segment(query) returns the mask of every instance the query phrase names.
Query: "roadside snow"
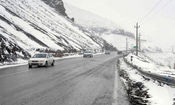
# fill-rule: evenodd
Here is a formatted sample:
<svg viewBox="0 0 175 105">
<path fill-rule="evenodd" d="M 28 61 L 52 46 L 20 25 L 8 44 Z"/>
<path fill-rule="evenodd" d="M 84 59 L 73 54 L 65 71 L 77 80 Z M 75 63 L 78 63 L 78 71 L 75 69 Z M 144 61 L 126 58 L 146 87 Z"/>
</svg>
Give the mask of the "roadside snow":
<svg viewBox="0 0 175 105">
<path fill-rule="evenodd" d="M 148 98 L 148 99 L 150 103 L 149 105 L 173 105 L 174 101 L 175 93 L 175 88 L 173 87 L 171 87 L 167 85 L 161 84 L 151 79 L 145 79 L 142 74 L 140 74 L 137 70 L 132 68 L 125 63 L 123 59 L 121 59 L 120 65 L 120 69 L 125 70 L 128 74 L 130 79 L 137 82 L 142 82 L 147 90 L 149 95 L 152 97 Z M 134 61 L 138 63 L 139 62 L 135 59 L 133 60 L 136 60 Z M 144 63 L 141 64 L 144 65 Z"/>
<path fill-rule="evenodd" d="M 25 65 L 27 65 L 28 61 L 27 60 L 19 59 L 17 61 L 10 63 L 8 62 L 0 63 L 0 69 L 8 68 L 13 67 Z"/>
<path fill-rule="evenodd" d="M 154 73 L 160 75 L 175 77 L 175 71 L 174 69 L 170 69 L 170 68 L 166 66 L 162 66 L 157 64 L 146 57 L 142 54 L 141 55 L 141 52 L 139 56 L 135 56 L 134 54 L 129 54 L 129 55 L 125 57 L 128 62 L 132 64 L 137 66 L 143 70 L 150 73 Z M 131 60 L 131 55 L 133 58 L 132 62 Z"/>
</svg>

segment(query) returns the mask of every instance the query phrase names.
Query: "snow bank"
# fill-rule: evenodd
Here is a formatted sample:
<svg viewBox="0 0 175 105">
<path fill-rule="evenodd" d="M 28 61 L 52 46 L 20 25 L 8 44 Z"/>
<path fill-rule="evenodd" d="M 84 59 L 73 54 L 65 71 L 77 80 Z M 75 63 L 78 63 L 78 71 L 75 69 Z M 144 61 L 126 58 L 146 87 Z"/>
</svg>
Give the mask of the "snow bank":
<svg viewBox="0 0 175 105">
<path fill-rule="evenodd" d="M 168 86 L 164 84 L 158 83 L 160 82 L 155 81 L 150 78 L 146 77 L 142 74 L 132 67 L 131 67 L 125 63 L 123 59 L 120 59 L 120 71 L 123 70 L 126 72 L 129 78 L 130 79 L 135 82 L 139 82 L 143 83 L 144 87 L 144 88 L 148 93 L 150 97 L 151 98 L 147 98 L 148 102 L 145 104 L 143 105 L 170 105 L 174 105 L 175 89 L 174 87 Z M 139 62 L 138 57 L 134 56 L 134 60 L 133 61 L 138 63 Z M 126 84 L 128 84 L 127 80 L 122 78 L 123 82 Z M 143 65 L 147 63 L 145 63 L 140 64 Z M 131 55 L 132 54 L 128 55 L 131 56 Z M 146 66 L 147 65 L 143 66 L 146 67 Z"/>
<path fill-rule="evenodd" d="M 128 62 L 133 65 L 137 66 L 137 67 L 142 69 L 142 70 L 147 72 L 149 73 L 153 73 L 159 75 L 170 77 L 175 77 L 175 70 L 173 69 L 169 69 L 169 67 L 165 66 L 163 66 L 159 65 L 152 61 L 148 58 L 142 54 L 141 55 L 141 52 L 139 56 L 135 56 L 134 54 L 130 54 L 124 58 L 128 61 L 126 62 Z M 133 57 L 132 62 L 131 60 L 131 56 Z"/>
</svg>

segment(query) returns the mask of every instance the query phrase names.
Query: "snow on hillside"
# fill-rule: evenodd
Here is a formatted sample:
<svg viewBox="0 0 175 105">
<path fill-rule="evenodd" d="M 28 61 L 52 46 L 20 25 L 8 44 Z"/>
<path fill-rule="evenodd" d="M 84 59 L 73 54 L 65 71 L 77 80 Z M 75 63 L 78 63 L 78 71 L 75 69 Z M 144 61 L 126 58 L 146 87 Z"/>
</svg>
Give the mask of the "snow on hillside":
<svg viewBox="0 0 175 105">
<path fill-rule="evenodd" d="M 141 53 L 139 53 L 139 56 L 136 56 L 132 54 L 129 54 L 129 55 L 125 57 L 128 62 L 133 64 L 134 65 L 135 65 L 141 68 L 142 70 L 147 72 L 156 74 L 161 75 L 175 77 L 174 74 L 175 76 L 175 72 L 174 70 L 169 68 L 166 66 L 158 65 L 154 62 L 149 59 Z M 131 60 L 131 55 L 133 58 L 132 62 Z"/>
<path fill-rule="evenodd" d="M 75 49 L 77 50 L 87 48 L 96 49 L 100 49 L 100 46 L 88 36 L 86 35 L 76 27 L 72 25 L 73 24 L 63 17 L 57 14 L 57 12 L 52 8 L 45 4 L 43 1 L 39 0 L 0 0 L 0 34 L 8 39 L 8 40 L 13 42 L 25 49 L 38 48 L 50 48 L 56 50 L 68 50 Z"/>
<path fill-rule="evenodd" d="M 120 50 L 125 50 L 125 45 L 126 47 L 125 41 L 126 43 L 126 37 L 128 37 L 128 40 L 132 41 L 130 46 L 132 46 L 134 42 L 134 36 L 133 34 L 128 32 L 123 29 L 122 29 L 115 23 L 107 19 L 90 12 L 76 7 L 71 5 L 72 4 L 66 3 L 65 4 L 66 12 L 69 16 L 74 18 L 75 22 L 80 28 L 82 30 L 91 34 L 93 38 L 94 36 L 99 37 L 98 39 L 102 38 L 101 39 L 102 43 L 103 41 L 103 40 L 110 44 L 110 45 L 115 47 Z"/>
<path fill-rule="evenodd" d="M 104 39 L 110 44 L 111 44 L 119 50 L 126 50 L 126 39 L 128 43 L 128 50 L 132 50 L 135 45 L 136 45 L 136 41 L 135 38 L 130 37 L 119 34 L 106 33 L 99 35 Z M 148 41 L 141 40 L 141 50 L 146 53 L 153 52 L 162 52 L 162 50 L 158 47 L 152 43 Z"/>
<path fill-rule="evenodd" d="M 66 3 L 65 2 L 66 13 L 73 18 L 74 18 L 75 23 L 81 28 L 82 28 L 89 31 L 90 32 L 98 34 L 108 33 L 119 34 L 126 36 L 128 36 L 134 38 L 134 37 L 133 33 L 129 32 L 124 29 L 123 29 L 119 26 L 120 25 L 106 18 L 104 18 L 93 13 L 79 8 L 71 5 L 72 4 Z"/>
<path fill-rule="evenodd" d="M 167 66 L 172 69 L 174 69 L 175 65 L 175 54 L 166 52 L 161 52 L 163 53 L 146 53 L 146 57 L 147 56 L 152 60 L 158 64 L 160 65 Z"/>
<path fill-rule="evenodd" d="M 127 36 L 118 35 L 114 34 L 105 34 L 101 35 L 102 38 L 106 40 L 106 41 L 114 46 L 119 50 L 126 50 L 126 38 L 128 41 L 128 49 L 132 49 L 135 44 L 135 39 L 127 37 Z"/>
<path fill-rule="evenodd" d="M 90 12 L 79 8 L 74 6 L 73 6 L 67 2 L 68 3 L 65 3 L 66 12 L 69 16 L 74 18 L 75 22 L 79 27 L 80 29 L 86 32 L 90 32 L 90 34 L 100 37 L 106 41 L 108 43 L 112 45 L 118 49 L 121 50 L 125 50 L 126 48 L 126 38 L 128 38 L 128 45 L 129 49 L 133 49 L 133 48 L 135 45 L 135 38 L 134 34 L 127 31 L 118 26 L 117 24 L 107 19 Z M 159 51 L 160 53 L 161 49 L 153 44 L 153 43 L 146 41 L 143 40 L 141 46 L 143 51 L 151 52 L 155 52 Z"/>
<path fill-rule="evenodd" d="M 77 7 L 70 5 L 72 4 L 66 3 L 65 4 L 66 12 L 69 16 L 74 18 L 75 19 L 75 23 L 79 24 L 85 27 L 102 27 L 107 28 L 114 29 L 118 27 L 115 23 L 105 18 L 99 16 L 95 14 L 85 10 L 83 10 Z"/>
</svg>

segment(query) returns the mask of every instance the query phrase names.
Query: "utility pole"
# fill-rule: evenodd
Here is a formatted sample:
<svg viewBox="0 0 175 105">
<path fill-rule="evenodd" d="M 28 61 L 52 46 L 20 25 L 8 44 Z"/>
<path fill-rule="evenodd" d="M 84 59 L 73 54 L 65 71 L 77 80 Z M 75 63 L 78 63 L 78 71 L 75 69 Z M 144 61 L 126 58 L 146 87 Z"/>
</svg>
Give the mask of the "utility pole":
<svg viewBox="0 0 175 105">
<path fill-rule="evenodd" d="M 141 34 L 139 32 L 139 51 L 141 51 Z"/>
<path fill-rule="evenodd" d="M 126 53 L 128 50 L 128 38 L 126 38 Z"/>
<path fill-rule="evenodd" d="M 138 56 L 138 29 L 141 27 L 137 24 L 139 23 L 137 22 L 135 27 L 136 29 L 136 56 Z"/>
<path fill-rule="evenodd" d="M 172 46 L 172 53 L 174 53 L 174 46 Z"/>
</svg>

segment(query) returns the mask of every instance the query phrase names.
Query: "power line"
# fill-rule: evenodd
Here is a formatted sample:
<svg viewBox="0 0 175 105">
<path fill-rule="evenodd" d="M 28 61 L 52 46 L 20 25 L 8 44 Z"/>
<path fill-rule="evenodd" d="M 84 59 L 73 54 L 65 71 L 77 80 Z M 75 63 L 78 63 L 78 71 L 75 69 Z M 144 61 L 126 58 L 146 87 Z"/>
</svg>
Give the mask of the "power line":
<svg viewBox="0 0 175 105">
<path fill-rule="evenodd" d="M 170 3 L 174 0 L 168 0 L 161 8 L 160 10 L 155 13 L 155 14 L 159 12 L 161 10 L 165 9 L 169 4 Z"/>
<path fill-rule="evenodd" d="M 151 11 L 147 11 L 149 12 L 144 16 L 141 18 L 141 21 L 145 21 L 143 20 L 150 15 L 159 5 L 162 1 L 163 0 L 159 0 L 150 10 Z"/>
<path fill-rule="evenodd" d="M 141 22 L 144 23 L 144 21 L 146 18 L 147 17 L 155 10 L 153 9 L 157 9 L 155 8 L 160 4 L 162 0 L 159 0 L 149 12 L 143 17 L 142 16 Z M 167 2 L 162 6 L 161 7 L 158 11 L 154 13 L 154 15 L 158 14 L 161 10 L 165 9 L 173 0 L 167 0 Z"/>
<path fill-rule="evenodd" d="M 170 3 L 174 0 L 170 0 L 166 2 L 166 4 L 161 8 L 163 9 Z"/>
</svg>

